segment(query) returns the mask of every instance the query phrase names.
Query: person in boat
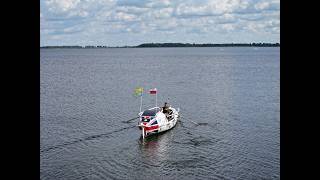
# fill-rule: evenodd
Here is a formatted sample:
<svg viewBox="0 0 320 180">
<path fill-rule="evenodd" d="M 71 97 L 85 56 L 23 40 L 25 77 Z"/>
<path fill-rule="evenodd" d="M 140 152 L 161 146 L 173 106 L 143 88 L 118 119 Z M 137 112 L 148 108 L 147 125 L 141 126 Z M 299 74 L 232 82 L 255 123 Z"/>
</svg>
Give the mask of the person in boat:
<svg viewBox="0 0 320 180">
<path fill-rule="evenodd" d="M 165 102 L 163 107 L 162 108 L 164 114 L 165 112 L 165 115 L 168 111 L 168 109 L 169 107 L 167 102 Z"/>
</svg>

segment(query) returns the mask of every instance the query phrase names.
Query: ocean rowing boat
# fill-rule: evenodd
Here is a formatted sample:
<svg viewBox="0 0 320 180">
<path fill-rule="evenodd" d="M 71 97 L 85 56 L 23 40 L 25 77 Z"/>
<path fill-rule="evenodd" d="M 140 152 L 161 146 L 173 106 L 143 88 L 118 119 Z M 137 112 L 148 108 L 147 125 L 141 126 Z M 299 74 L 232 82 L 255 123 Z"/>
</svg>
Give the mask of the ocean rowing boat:
<svg viewBox="0 0 320 180">
<path fill-rule="evenodd" d="M 143 139 L 148 136 L 154 134 L 155 134 L 166 131 L 172 128 L 176 125 L 179 115 L 179 107 L 177 110 L 174 108 L 170 106 L 169 106 L 166 101 L 163 107 L 158 107 L 157 104 L 157 89 L 155 88 L 149 90 L 149 94 L 155 95 L 156 105 L 155 107 L 148 109 L 144 111 L 141 110 L 142 106 L 142 97 L 144 89 L 141 87 L 137 87 L 134 92 L 135 96 L 140 96 L 140 110 L 138 114 L 139 115 L 139 119 L 138 126 L 141 131 L 142 137 Z"/>
<path fill-rule="evenodd" d="M 179 107 L 177 110 L 166 103 L 164 107 L 155 107 L 151 108 L 139 113 L 139 122 L 138 126 L 141 131 L 142 135 L 142 139 L 153 134 L 155 134 L 166 131 L 172 128 L 176 125 L 179 115 Z"/>
</svg>

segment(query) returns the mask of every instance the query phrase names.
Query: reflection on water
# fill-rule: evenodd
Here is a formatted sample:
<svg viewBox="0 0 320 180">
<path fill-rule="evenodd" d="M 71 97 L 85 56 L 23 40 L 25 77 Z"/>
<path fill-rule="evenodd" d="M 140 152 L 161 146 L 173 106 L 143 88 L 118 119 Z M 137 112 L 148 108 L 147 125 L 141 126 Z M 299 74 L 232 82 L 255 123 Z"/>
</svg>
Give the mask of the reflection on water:
<svg viewBox="0 0 320 180">
<path fill-rule="evenodd" d="M 152 135 L 144 139 L 140 138 L 139 140 L 139 144 L 141 155 L 147 164 L 152 164 L 156 166 L 156 165 L 160 164 L 169 160 L 169 151 L 167 151 L 171 148 L 168 146 L 172 145 L 172 142 L 174 134 L 171 133 L 173 129 L 167 131 Z M 173 127 L 176 128 L 178 127 Z"/>
</svg>

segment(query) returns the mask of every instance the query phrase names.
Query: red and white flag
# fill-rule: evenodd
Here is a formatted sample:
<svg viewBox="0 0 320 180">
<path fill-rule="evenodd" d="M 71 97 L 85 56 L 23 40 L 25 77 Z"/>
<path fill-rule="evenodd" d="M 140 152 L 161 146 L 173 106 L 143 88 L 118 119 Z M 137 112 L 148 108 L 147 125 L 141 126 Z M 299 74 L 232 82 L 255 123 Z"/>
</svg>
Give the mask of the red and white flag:
<svg viewBox="0 0 320 180">
<path fill-rule="evenodd" d="M 150 89 L 149 92 L 151 94 L 156 94 L 157 93 L 157 89 L 155 87 L 154 89 Z"/>
</svg>

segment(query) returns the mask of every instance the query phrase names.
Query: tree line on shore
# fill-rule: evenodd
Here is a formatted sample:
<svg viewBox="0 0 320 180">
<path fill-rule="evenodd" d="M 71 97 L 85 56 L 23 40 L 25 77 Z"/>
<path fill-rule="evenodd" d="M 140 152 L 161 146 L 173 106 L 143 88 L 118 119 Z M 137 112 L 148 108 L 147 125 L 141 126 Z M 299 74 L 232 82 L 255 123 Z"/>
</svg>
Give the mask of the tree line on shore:
<svg viewBox="0 0 320 180">
<path fill-rule="evenodd" d="M 278 43 L 233 43 L 215 44 L 210 43 L 204 44 L 186 43 L 144 43 L 146 44 L 141 44 L 136 47 L 253 47 L 251 46 L 258 47 L 271 47 L 280 46 L 280 44 Z"/>
<path fill-rule="evenodd" d="M 39 48 L 148 48 L 167 47 L 280 47 L 280 43 L 230 43 L 216 44 L 208 43 L 204 44 L 186 43 L 146 43 L 135 46 L 117 46 L 113 47 L 105 46 L 60 46 L 43 46 Z"/>
</svg>

